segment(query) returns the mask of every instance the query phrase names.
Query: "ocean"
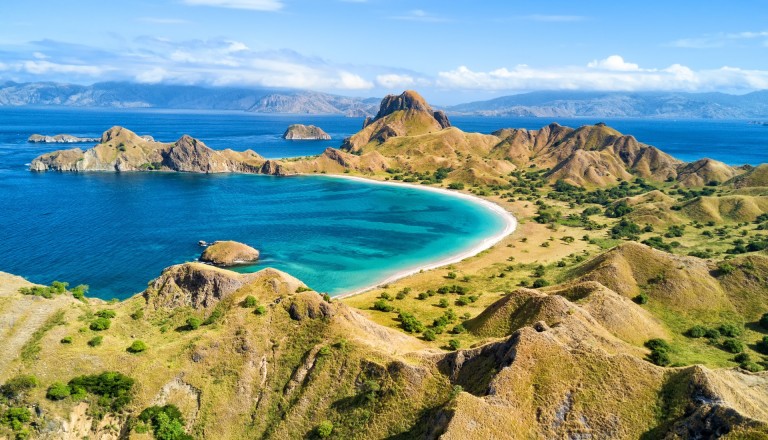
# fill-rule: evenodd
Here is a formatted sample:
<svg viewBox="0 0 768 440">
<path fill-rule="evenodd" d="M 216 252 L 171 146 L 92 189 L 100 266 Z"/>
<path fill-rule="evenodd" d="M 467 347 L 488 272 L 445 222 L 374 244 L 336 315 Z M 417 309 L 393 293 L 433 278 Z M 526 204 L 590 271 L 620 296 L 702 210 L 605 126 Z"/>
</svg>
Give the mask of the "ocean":
<svg viewBox="0 0 768 440">
<path fill-rule="evenodd" d="M 260 115 L 236 112 L 30 108 L 0 108 L 0 271 L 17 274 L 44 285 L 54 280 L 91 285 L 91 295 L 103 298 L 125 298 L 139 292 L 167 266 L 196 259 L 202 250 L 197 241 L 237 240 L 259 248 L 263 258 L 255 265 L 238 269 L 247 272 L 270 266 L 289 272 L 317 290 L 334 294 L 349 292 L 380 281 L 406 269 L 437 261 L 471 248 L 505 227 L 502 219 L 483 206 L 447 195 L 405 187 L 386 186 L 319 176 L 279 177 L 244 175 L 200 175 L 165 173 L 31 173 L 27 164 L 40 153 L 76 145 L 30 144 L 25 141 L 30 134 L 69 134 L 94 138 L 113 125 L 120 125 L 163 141 L 172 141 L 187 133 L 214 148 L 252 149 L 270 159 L 318 154 L 361 128 L 362 119 L 333 116 L 287 115 Z M 686 161 L 706 156 L 732 164 L 768 162 L 768 127 L 737 121 L 685 121 L 621 119 L 601 121 Z M 453 117 L 452 123 L 465 131 L 490 132 L 505 127 L 539 128 L 553 121 L 541 118 L 501 118 Z M 285 141 L 279 138 L 287 126 L 293 123 L 317 124 L 332 136 L 332 141 Z M 560 119 L 560 124 L 577 126 L 601 120 Z"/>
</svg>

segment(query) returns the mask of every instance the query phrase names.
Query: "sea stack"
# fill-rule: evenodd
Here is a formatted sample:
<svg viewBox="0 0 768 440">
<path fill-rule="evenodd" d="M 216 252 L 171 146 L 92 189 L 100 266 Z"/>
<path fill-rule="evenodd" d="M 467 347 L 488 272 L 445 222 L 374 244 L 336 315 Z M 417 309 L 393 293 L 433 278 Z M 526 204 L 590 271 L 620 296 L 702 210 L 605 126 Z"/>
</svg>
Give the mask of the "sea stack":
<svg viewBox="0 0 768 440">
<path fill-rule="evenodd" d="M 329 140 L 332 138 L 325 131 L 320 128 L 313 125 L 294 124 L 289 126 L 283 134 L 282 138 L 288 140 Z"/>
<path fill-rule="evenodd" d="M 216 241 L 206 248 L 200 257 L 200 261 L 212 264 L 218 266 L 231 266 L 251 263 L 257 261 L 259 257 L 259 251 L 245 244 L 233 241 Z"/>
</svg>

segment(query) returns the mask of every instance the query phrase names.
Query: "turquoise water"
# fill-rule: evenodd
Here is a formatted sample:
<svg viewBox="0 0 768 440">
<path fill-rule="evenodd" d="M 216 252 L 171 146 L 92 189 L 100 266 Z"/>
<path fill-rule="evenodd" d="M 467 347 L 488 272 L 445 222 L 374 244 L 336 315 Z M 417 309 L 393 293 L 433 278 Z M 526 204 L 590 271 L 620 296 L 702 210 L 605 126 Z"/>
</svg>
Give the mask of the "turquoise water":
<svg viewBox="0 0 768 440">
<path fill-rule="evenodd" d="M 150 134 L 162 141 L 173 141 L 187 132 L 214 148 L 252 149 L 269 158 L 318 154 L 359 129 L 363 120 L 336 116 L 260 115 L 232 112 L 196 112 L 164 111 L 0 108 L 0 271 L 18 274 L 43 284 L 55 280 L 91 284 L 93 296 L 124 298 L 140 291 L 168 265 L 194 260 L 199 254 L 198 240 L 238 240 L 262 250 L 262 261 L 244 271 L 270 266 L 290 272 L 317 290 L 337 294 L 375 283 L 401 270 L 428 263 L 471 248 L 503 227 L 502 220 L 484 207 L 443 194 L 322 177 L 275 177 L 244 175 L 196 175 L 163 173 L 95 174 L 30 173 L 25 165 L 38 155 L 58 146 L 25 143 L 31 133 L 97 136 L 112 125 L 122 125 L 142 134 Z M 706 156 L 734 164 L 768 162 L 768 128 L 736 121 L 623 120 L 604 121 L 687 161 Z M 462 118 L 452 118 L 453 124 L 465 130 L 488 133 L 502 127 L 539 128 L 551 121 L 537 118 Z M 279 136 L 292 123 L 318 124 L 334 138 L 330 141 L 283 141 Z M 575 126 L 600 121 L 583 119 L 560 119 L 560 124 Z"/>
<path fill-rule="evenodd" d="M 0 230 L 2 234 L 1 271 L 22 275 L 35 282 L 48 283 L 54 280 L 90 284 L 92 296 L 125 298 L 139 291 L 166 266 L 196 259 L 201 251 L 197 241 L 234 240 L 247 243 L 262 251 L 259 264 L 241 269 L 248 272 L 270 266 L 289 272 L 317 290 L 336 294 L 376 283 L 401 270 L 444 258 L 470 248 L 503 228 L 503 220 L 483 206 L 450 196 L 406 187 L 394 187 L 321 176 L 276 177 L 251 175 L 205 175 L 170 173 L 31 173 L 23 165 L 50 146 L 26 144 L 10 131 L 29 132 L 60 132 L 92 133 L 86 124 L 48 119 L 26 120 L 23 131 L 5 121 L 0 131 Z M 274 139 L 275 149 L 325 148 L 315 143 L 287 143 Z M 218 138 L 226 139 L 225 126 L 214 125 Z M 133 123 L 142 127 L 158 123 L 140 118 Z M 197 124 L 207 142 L 205 124 Z M 251 127 L 235 124 L 245 131 L 256 131 Z M 40 129 L 51 124 L 55 130 Z"/>
</svg>

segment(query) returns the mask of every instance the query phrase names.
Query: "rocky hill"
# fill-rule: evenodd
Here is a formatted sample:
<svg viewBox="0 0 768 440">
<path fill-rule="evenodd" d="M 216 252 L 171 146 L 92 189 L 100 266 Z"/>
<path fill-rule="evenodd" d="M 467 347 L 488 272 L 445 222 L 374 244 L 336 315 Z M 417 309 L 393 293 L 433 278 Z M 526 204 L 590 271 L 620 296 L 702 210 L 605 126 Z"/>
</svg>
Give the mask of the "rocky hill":
<svg viewBox="0 0 768 440">
<path fill-rule="evenodd" d="M 336 114 L 358 117 L 370 116 L 375 113 L 377 100 L 355 98 L 300 90 L 219 88 L 154 84 L 141 84 L 118 82 L 97 83 L 87 86 L 46 82 L 32 83 L 21 83 L 7 82 L 0 85 L 0 106 L 60 106 L 114 108 L 145 108 L 223 110 L 237 110 L 261 113 Z"/>
<path fill-rule="evenodd" d="M 652 146 L 639 142 L 632 136 L 624 135 L 602 123 L 575 129 L 552 123 L 539 130 L 502 129 L 490 134 L 466 133 L 452 126 L 444 112 L 433 110 L 417 92 L 407 91 L 398 96 L 384 97 L 375 118 L 366 120 L 361 131 L 344 140 L 339 150 L 329 149 L 318 157 L 293 160 L 266 161 L 252 151 L 240 153 L 230 150 L 218 152 L 210 149 L 201 142 L 186 136 L 172 145 L 148 141 L 143 142 L 134 134 L 117 126 L 104 134 L 99 145 L 85 152 L 78 149 L 60 151 L 40 156 L 32 162 L 32 170 L 81 171 L 85 170 L 118 171 L 155 170 L 199 172 L 248 172 L 281 175 L 300 173 L 342 172 L 346 170 L 374 174 L 396 169 L 423 173 L 444 170 L 449 181 L 473 184 L 504 184 L 506 175 L 513 171 L 534 167 L 547 170 L 548 181 L 561 180 L 570 184 L 588 187 L 610 185 L 637 177 L 660 182 L 677 180 L 681 185 L 693 187 L 721 183 L 735 178 L 745 171 L 707 158 L 687 165 Z M 113 131 L 130 133 L 127 138 L 110 141 Z"/>
</svg>

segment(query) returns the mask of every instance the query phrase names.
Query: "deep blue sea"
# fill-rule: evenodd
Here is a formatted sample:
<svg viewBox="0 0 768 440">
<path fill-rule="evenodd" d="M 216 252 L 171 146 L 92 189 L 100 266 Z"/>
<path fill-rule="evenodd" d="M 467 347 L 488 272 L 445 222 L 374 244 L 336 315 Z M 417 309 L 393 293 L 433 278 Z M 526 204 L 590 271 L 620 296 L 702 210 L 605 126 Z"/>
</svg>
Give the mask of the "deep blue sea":
<svg viewBox="0 0 768 440">
<path fill-rule="evenodd" d="M 152 135 L 159 141 L 172 141 L 187 133 L 215 148 L 252 149 L 269 159 L 317 154 L 329 146 L 338 146 L 343 138 L 359 130 L 363 120 L 336 116 L 259 115 L 237 112 L 0 108 L 0 270 L 21 275 L 35 282 L 48 283 L 54 280 L 90 284 L 92 296 L 125 298 L 141 290 L 168 265 L 193 260 L 201 253 L 197 240 L 237 240 L 258 248 L 263 253 L 260 263 L 240 270 L 251 271 L 270 266 L 290 272 L 317 290 L 337 294 L 375 283 L 401 270 L 439 260 L 471 247 L 503 227 L 501 219 L 482 206 L 449 196 L 410 188 L 377 185 L 318 176 L 280 178 L 248 175 L 199 175 L 164 173 L 31 173 L 26 166 L 37 154 L 67 146 L 26 143 L 29 134 L 68 134 L 95 137 L 113 125 L 122 125 L 138 133 Z M 768 162 L 768 128 L 743 121 L 682 121 L 621 119 L 602 121 L 687 161 L 707 156 L 732 164 Z M 452 117 L 453 124 L 465 130 L 488 133 L 503 127 L 539 128 L 553 121 L 541 118 L 501 118 Z M 319 125 L 334 138 L 330 141 L 284 141 L 279 137 L 292 122 Z M 559 119 L 560 124 L 574 126 L 601 121 L 588 119 Z"/>
</svg>

